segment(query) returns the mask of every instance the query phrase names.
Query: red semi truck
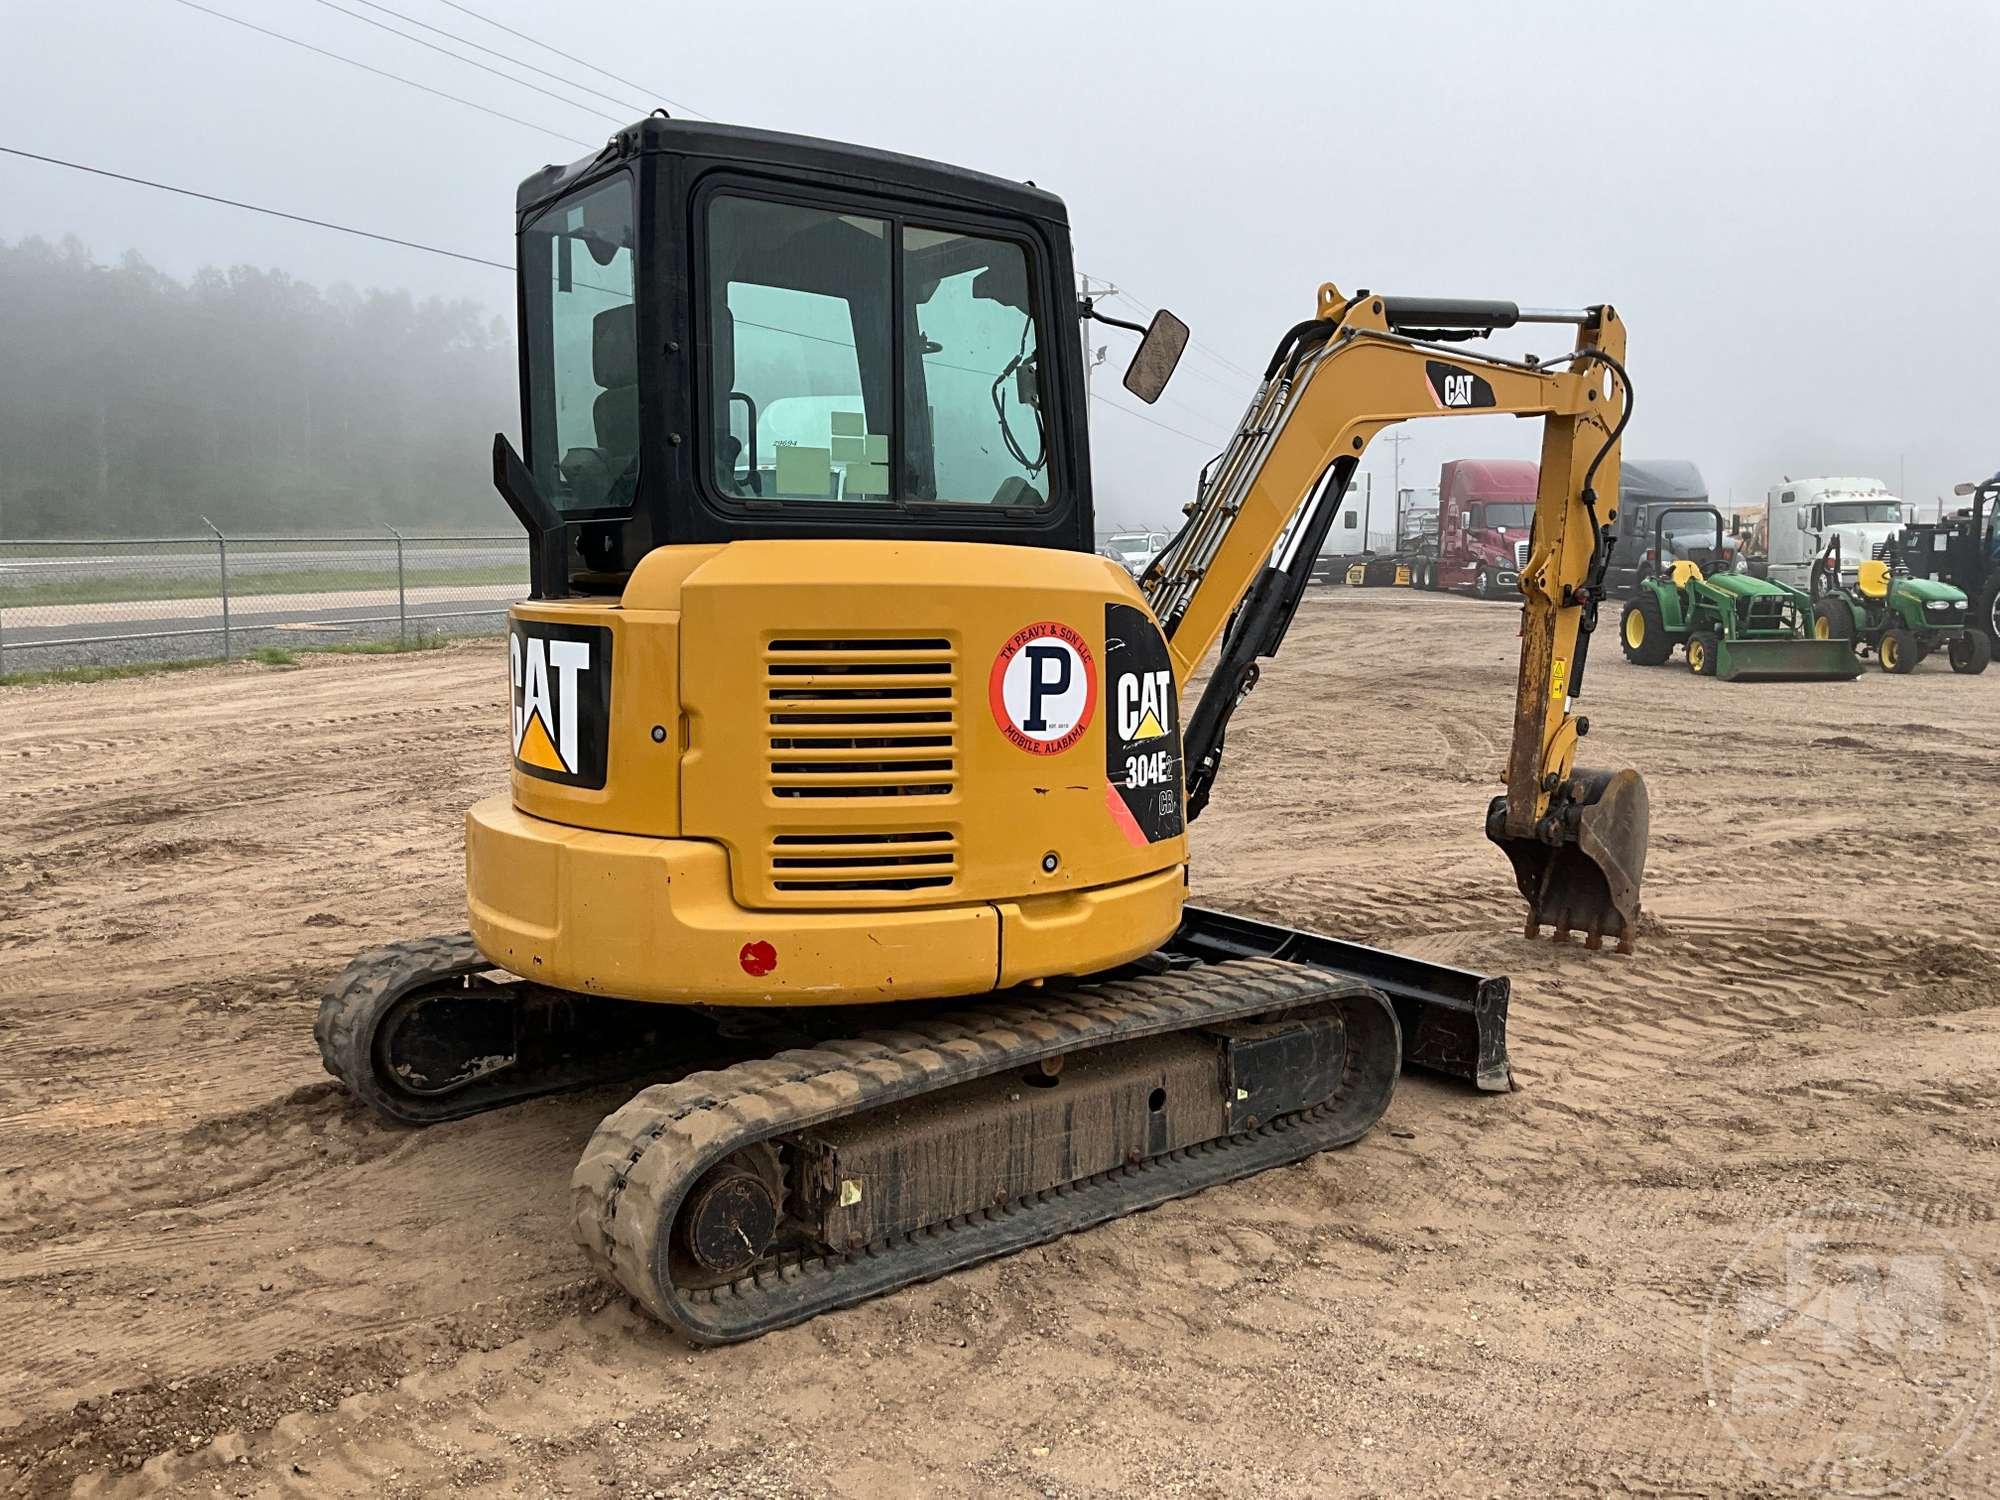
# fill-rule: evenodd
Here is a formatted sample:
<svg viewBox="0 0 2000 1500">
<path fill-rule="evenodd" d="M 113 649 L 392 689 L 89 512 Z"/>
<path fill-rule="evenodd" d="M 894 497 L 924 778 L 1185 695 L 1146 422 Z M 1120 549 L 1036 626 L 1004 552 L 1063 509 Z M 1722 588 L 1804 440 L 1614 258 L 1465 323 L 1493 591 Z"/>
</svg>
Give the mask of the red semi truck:
<svg viewBox="0 0 2000 1500">
<path fill-rule="evenodd" d="M 1447 462 L 1441 467 L 1437 537 L 1412 562 L 1412 582 L 1419 587 L 1441 590 L 1468 590 L 1480 598 L 1512 598 L 1527 555 L 1538 483 L 1538 466 L 1534 461 L 1462 459 Z"/>
</svg>

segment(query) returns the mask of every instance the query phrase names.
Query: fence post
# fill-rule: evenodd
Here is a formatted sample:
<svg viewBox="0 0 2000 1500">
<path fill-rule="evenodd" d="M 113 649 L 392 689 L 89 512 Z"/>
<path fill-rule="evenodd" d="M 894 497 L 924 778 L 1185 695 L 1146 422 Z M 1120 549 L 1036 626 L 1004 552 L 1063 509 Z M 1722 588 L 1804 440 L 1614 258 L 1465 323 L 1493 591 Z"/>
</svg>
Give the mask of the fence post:
<svg viewBox="0 0 2000 1500">
<path fill-rule="evenodd" d="M 398 600 L 399 646 L 407 648 L 407 622 L 404 553 L 404 539 L 402 533 L 392 525 L 384 524 L 395 539 L 396 551 Z"/>
<path fill-rule="evenodd" d="M 233 659 L 233 652 L 226 544 L 225 534 L 203 515 L 201 519 L 217 540 L 222 616 L 222 630 L 225 662 Z"/>
</svg>

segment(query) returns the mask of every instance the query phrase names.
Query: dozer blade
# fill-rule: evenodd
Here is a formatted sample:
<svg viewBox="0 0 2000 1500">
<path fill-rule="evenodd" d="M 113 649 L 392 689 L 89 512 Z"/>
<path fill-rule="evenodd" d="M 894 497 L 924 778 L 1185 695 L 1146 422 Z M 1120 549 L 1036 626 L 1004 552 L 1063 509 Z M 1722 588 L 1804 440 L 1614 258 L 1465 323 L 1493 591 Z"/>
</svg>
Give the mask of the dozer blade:
<svg viewBox="0 0 2000 1500">
<path fill-rule="evenodd" d="M 1578 769 L 1555 793 L 1531 837 L 1513 837 L 1506 833 L 1507 796 L 1496 797 L 1489 806 L 1486 833 L 1510 857 L 1520 892 L 1530 907 L 1525 932 L 1534 937 L 1546 923 L 1557 940 L 1565 940 L 1571 931 L 1584 931 L 1588 948 L 1598 948 L 1605 936 L 1615 939 L 1619 953 L 1632 953 L 1638 924 L 1641 885 L 1649 832 L 1649 801 L 1644 781 L 1635 770 L 1594 771 Z"/>
<path fill-rule="evenodd" d="M 1719 641 L 1716 654 L 1716 675 L 1723 680 L 1850 679 L 1859 676 L 1863 668 L 1848 640 L 1800 638 L 1796 639 L 1743 639 Z"/>
<path fill-rule="evenodd" d="M 1511 1086 L 1507 1028 L 1511 986 L 1507 977 L 1480 974 L 1404 954 L 1189 904 L 1183 907 L 1181 927 L 1161 950 L 1129 967 L 1137 970 L 1258 957 L 1278 959 L 1366 983 L 1389 998 L 1396 1010 L 1402 1033 L 1404 1065 L 1456 1078 L 1485 1091 L 1507 1091 Z"/>
</svg>

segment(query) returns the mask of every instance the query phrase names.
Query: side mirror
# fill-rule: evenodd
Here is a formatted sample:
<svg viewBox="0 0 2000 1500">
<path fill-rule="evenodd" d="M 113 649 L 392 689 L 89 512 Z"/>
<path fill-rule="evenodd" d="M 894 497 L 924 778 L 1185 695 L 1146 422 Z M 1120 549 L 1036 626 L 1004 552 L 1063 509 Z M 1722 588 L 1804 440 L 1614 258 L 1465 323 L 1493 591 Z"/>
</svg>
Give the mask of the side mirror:
<svg viewBox="0 0 2000 1500">
<path fill-rule="evenodd" d="M 1155 314 L 1128 366 L 1122 381 L 1125 388 L 1147 404 L 1156 402 L 1176 369 L 1190 337 L 1188 326 L 1164 307 Z"/>
<path fill-rule="evenodd" d="M 1961 482 L 1954 486 L 1953 493 L 1957 496 L 1969 496 L 1975 493 L 1977 486 L 1971 482 Z"/>
</svg>

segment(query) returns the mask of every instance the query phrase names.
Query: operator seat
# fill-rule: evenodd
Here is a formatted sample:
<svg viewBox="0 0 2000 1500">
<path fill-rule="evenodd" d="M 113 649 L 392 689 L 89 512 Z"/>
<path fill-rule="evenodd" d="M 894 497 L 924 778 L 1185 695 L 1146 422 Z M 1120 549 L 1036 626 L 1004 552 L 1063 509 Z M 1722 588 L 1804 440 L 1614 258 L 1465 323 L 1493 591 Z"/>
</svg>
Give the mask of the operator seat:
<svg viewBox="0 0 2000 1500">
<path fill-rule="evenodd" d="M 1672 582 L 1676 588 L 1683 588 L 1691 581 L 1701 581 L 1705 576 L 1697 563 L 1686 558 L 1674 562 L 1672 572 Z"/>
<path fill-rule="evenodd" d="M 598 443 L 615 473 L 638 452 L 639 421 L 636 322 L 635 304 L 629 303 L 601 310 L 593 320 L 593 378 L 601 390 L 593 405 L 593 419 Z"/>
<path fill-rule="evenodd" d="M 593 402 L 592 419 L 596 446 L 565 450 L 558 466 L 580 508 L 623 503 L 635 478 L 639 445 L 639 413 L 635 307 L 630 303 L 604 309 L 592 319 L 592 380 L 601 390 Z"/>
<path fill-rule="evenodd" d="M 1873 599 L 1886 598 L 1890 590 L 1891 568 L 1887 562 L 1877 559 L 1862 562 L 1858 571 L 1858 587 L 1863 596 Z"/>
</svg>

